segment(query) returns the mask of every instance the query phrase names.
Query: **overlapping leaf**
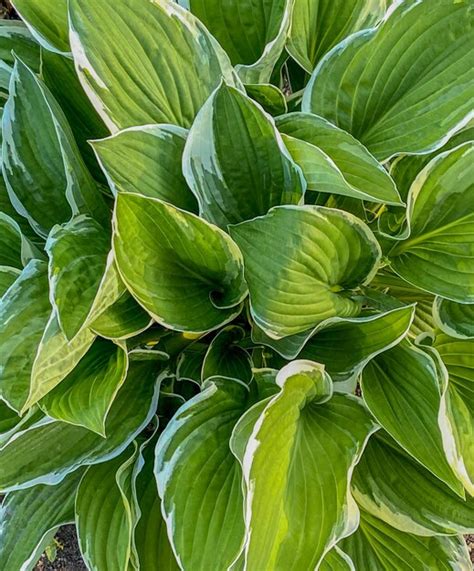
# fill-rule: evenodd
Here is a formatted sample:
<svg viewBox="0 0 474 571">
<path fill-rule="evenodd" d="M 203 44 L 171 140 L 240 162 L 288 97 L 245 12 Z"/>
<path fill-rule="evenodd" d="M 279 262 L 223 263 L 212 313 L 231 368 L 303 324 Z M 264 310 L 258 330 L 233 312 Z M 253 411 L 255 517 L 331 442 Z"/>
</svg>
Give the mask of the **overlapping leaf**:
<svg viewBox="0 0 474 571">
<path fill-rule="evenodd" d="M 453 337 L 470 338 L 474 338 L 474 304 L 463 304 L 437 297 L 433 305 L 433 315 L 437 326 L 445 333 Z"/>
</svg>

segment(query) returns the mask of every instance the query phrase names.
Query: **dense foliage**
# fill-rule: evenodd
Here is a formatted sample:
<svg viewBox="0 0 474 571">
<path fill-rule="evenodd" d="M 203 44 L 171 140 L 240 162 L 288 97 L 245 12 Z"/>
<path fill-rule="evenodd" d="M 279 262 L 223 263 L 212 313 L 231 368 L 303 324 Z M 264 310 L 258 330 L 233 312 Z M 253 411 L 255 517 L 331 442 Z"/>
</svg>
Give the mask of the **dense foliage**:
<svg viewBox="0 0 474 571">
<path fill-rule="evenodd" d="M 84 562 L 93 571 L 313 571 L 371 571 L 468 570 L 471 563 L 461 535 L 474 532 L 474 131 L 469 114 L 474 96 L 474 4 L 468 0 L 349 0 L 188 0 L 15 0 L 14 4 L 23 21 L 0 24 L 0 94 L 3 99 L 0 263 L 0 492 L 5 494 L 0 517 L 0 570 L 30 570 L 61 524 L 75 521 Z"/>
</svg>

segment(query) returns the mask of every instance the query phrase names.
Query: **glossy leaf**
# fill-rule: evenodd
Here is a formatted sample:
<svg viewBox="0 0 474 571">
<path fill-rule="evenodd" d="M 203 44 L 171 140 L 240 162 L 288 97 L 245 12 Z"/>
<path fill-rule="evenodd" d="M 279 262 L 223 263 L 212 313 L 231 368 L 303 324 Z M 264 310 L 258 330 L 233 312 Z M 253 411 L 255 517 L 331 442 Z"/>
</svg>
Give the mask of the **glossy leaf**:
<svg viewBox="0 0 474 571">
<path fill-rule="evenodd" d="M 305 188 L 305 183 L 299 168 L 292 160 L 271 118 L 251 99 L 237 90 L 222 84 L 207 101 L 199 113 L 190 131 L 183 157 L 183 171 L 188 183 L 198 200 L 200 213 L 207 220 L 225 229 L 227 225 L 241 222 L 266 213 L 273 206 L 283 204 L 296 204 L 301 202 Z"/>
<path fill-rule="evenodd" d="M 410 190 L 408 201 L 408 218 L 410 234 L 408 239 L 400 242 L 390 251 L 391 265 L 394 271 L 407 281 L 424 290 L 463 303 L 474 302 L 474 282 L 472 278 L 474 271 L 474 235 L 472 231 L 474 220 L 474 190 L 472 181 L 474 173 L 474 143 L 466 143 L 451 151 L 441 154 L 428 164 L 417 177 Z"/>
<path fill-rule="evenodd" d="M 238 344 L 243 338 L 245 334 L 244 330 L 236 326 L 228 326 L 220 331 L 212 341 L 205 355 L 202 366 L 202 381 L 214 376 L 226 377 L 239 380 L 243 382 L 250 382 L 252 378 L 252 363 L 249 355 L 246 350 L 242 349 Z"/>
<path fill-rule="evenodd" d="M 125 349 L 109 341 L 97 339 L 81 360 L 68 376 L 42 399 L 40 405 L 47 415 L 58 420 L 84 427 L 105 437 L 106 418 L 121 386 L 125 380 L 128 367 L 128 358 Z"/>
<path fill-rule="evenodd" d="M 292 138 L 290 150 L 295 160 L 302 168 L 310 190 L 340 194 L 364 200 L 389 204 L 400 205 L 401 201 L 394 182 L 382 166 L 359 141 L 347 132 L 337 127 L 321 117 L 307 113 L 291 113 L 276 119 L 278 130 Z M 299 153 L 304 164 L 298 160 Z M 323 184 L 327 179 L 327 185 Z"/>
<path fill-rule="evenodd" d="M 43 256 L 23 234 L 18 224 L 11 217 L 0 211 L 0 265 L 5 266 L 9 266 L 13 268 L 22 269 L 32 258 L 40 258 Z"/>
<path fill-rule="evenodd" d="M 350 475 L 374 426 L 365 408 L 357 398 L 346 395 L 335 395 L 331 398 L 332 382 L 322 366 L 308 361 L 297 361 L 288 365 L 278 373 L 277 383 L 282 389 L 267 405 L 255 424 L 243 456 L 242 463 L 247 496 L 245 512 L 246 526 L 245 567 L 249 569 L 316 569 L 323 557 L 338 540 L 354 531 L 357 527 L 358 511 L 349 489 Z M 238 426 L 234 434 L 238 435 Z"/>
<path fill-rule="evenodd" d="M 104 2 L 98 3 L 94 0 L 72 0 L 69 5 L 70 25 L 70 40 L 77 70 L 84 88 L 99 114 L 112 132 L 132 126 L 154 123 L 168 123 L 189 127 L 200 107 L 224 77 L 229 84 L 239 85 L 226 54 L 199 20 L 173 2 L 165 1 L 135 0 L 133 6 L 125 2 L 116 3 Z M 115 49 L 117 45 L 121 46 L 123 59 L 118 62 Z"/>
<path fill-rule="evenodd" d="M 433 305 L 433 315 L 437 326 L 445 333 L 453 337 L 466 338 L 474 338 L 474 304 L 463 304 L 437 297 Z"/>
<path fill-rule="evenodd" d="M 363 373 L 361 385 L 365 402 L 376 419 L 401 446 L 436 476 L 447 484 L 458 495 L 463 496 L 463 487 L 455 475 L 445 456 L 441 427 L 438 423 L 438 417 L 441 413 L 441 390 L 436 365 L 430 357 L 420 349 L 406 342 L 379 355 L 368 364 Z"/>
<path fill-rule="evenodd" d="M 284 94 L 275 86 L 271 84 L 246 84 L 245 89 L 248 95 L 258 103 L 259 103 L 266 112 L 273 116 L 279 115 L 287 112 L 287 103 Z"/>
<path fill-rule="evenodd" d="M 356 217 L 338 210 L 312 206 L 293 207 L 286 206 L 272 209 L 268 215 L 230 227 L 230 234 L 242 250 L 245 266 L 245 276 L 249 287 L 252 318 L 268 335 L 275 339 L 305 331 L 331 317 L 352 317 L 360 312 L 359 302 L 350 298 L 352 290 L 372 277 L 376 270 L 380 255 L 379 246 L 369 229 Z M 261 257 L 262 248 L 271 255 Z"/>
<path fill-rule="evenodd" d="M 377 159 L 385 160 L 399 153 L 422 153 L 429 152 L 442 145 L 453 133 L 467 122 L 474 85 L 473 72 L 467 47 L 471 39 L 473 14 L 468 0 L 451 0 L 434 5 L 428 0 L 409 0 L 393 4 L 380 26 L 354 34 L 333 49 L 320 63 L 314 71 L 304 95 L 302 110 L 320 115 L 349 132 L 362 142 Z"/>
<path fill-rule="evenodd" d="M 117 265 L 122 278 L 134 296 L 158 323 L 170 328 L 183 331 L 201 332 L 213 329 L 233 319 L 240 311 L 240 304 L 247 292 L 243 280 L 243 264 L 240 252 L 234 242 L 222 231 L 191 214 L 174 208 L 159 200 L 129 193 L 121 193 L 117 198 L 115 215 L 113 244 Z M 137 250 L 141 252 L 142 263 L 138 266 L 135 262 Z"/>
<path fill-rule="evenodd" d="M 157 375 L 160 370 L 155 361 L 139 361 L 130 368 L 126 381 L 120 390 L 109 412 L 106 423 L 107 439 L 84 428 L 45 417 L 17 434 L 0 448 L 0 461 L 2 465 L 0 476 L 0 488 L 3 492 L 21 489 L 42 483 L 53 484 L 60 482 L 68 474 L 80 467 L 105 461 L 118 456 L 149 423 L 156 410 L 158 396 Z M 54 442 L 55 454 L 49 454 L 51 442 Z"/>
</svg>

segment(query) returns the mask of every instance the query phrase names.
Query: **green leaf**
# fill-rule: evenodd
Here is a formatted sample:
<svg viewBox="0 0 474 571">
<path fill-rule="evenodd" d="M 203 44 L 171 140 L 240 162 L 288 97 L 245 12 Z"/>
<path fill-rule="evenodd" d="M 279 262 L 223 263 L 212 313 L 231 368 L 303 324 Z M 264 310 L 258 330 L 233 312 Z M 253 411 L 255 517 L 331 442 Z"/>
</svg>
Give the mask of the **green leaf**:
<svg viewBox="0 0 474 571">
<path fill-rule="evenodd" d="M 67 0 L 14 0 L 14 7 L 25 22 L 33 35 L 38 42 L 48 50 L 54 51 L 60 53 L 66 53 L 70 51 L 69 45 L 68 34 Z"/>
<path fill-rule="evenodd" d="M 89 467 L 80 483 L 77 493 L 76 508 L 76 522 L 79 544 L 83 556 L 89 570 L 94 571 L 112 570 L 117 571 L 125 571 L 129 570 L 131 552 L 133 521 L 131 501 L 132 474 L 138 450 L 135 443 L 117 457 L 109 461 Z"/>
<path fill-rule="evenodd" d="M 245 449 L 242 463 L 247 496 L 245 513 L 246 526 L 245 569 L 313 569 L 318 567 L 325 554 L 343 537 L 354 531 L 357 527 L 358 511 L 350 492 L 350 477 L 368 438 L 375 427 L 360 399 L 347 395 L 335 395 L 331 398 L 332 382 L 322 366 L 308 361 L 295 361 L 282 369 L 277 376 L 277 383 L 282 390 L 271 399 L 258 419 Z M 238 437 L 239 425 L 233 435 Z"/>
<path fill-rule="evenodd" d="M 226 377 L 239 380 L 246 383 L 250 382 L 252 378 L 252 363 L 249 355 L 245 349 L 239 347 L 238 343 L 241 342 L 245 335 L 245 331 L 241 328 L 237 326 L 228 326 L 221 330 L 214 338 L 210 344 L 203 361 L 202 368 L 202 381 L 214 376 Z"/>
<path fill-rule="evenodd" d="M 433 307 L 433 315 L 435 323 L 443 332 L 452 337 L 465 338 L 474 338 L 474 304 L 463 304 L 444 299 L 440 297 L 436 297 Z"/>
<path fill-rule="evenodd" d="M 250 97 L 262 106 L 266 112 L 273 116 L 280 115 L 287 112 L 287 105 L 285 97 L 281 90 L 274 85 L 270 84 L 246 84 L 244 87 L 249 97 Z"/>
<path fill-rule="evenodd" d="M 179 571 L 179 567 L 174 556 L 167 532 L 166 523 L 161 512 L 161 500 L 158 495 L 157 484 L 154 476 L 155 442 L 153 441 L 142 446 L 136 470 L 140 470 L 135 476 L 135 495 L 139 513 L 139 517 L 135 529 L 134 538 L 135 548 L 137 553 L 140 571 L 154 571 L 158 569 L 166 571 Z"/>
<path fill-rule="evenodd" d="M 31 260 L 14 283 L 0 300 L 0 337 L 2 341 L 0 356 L 0 396 L 13 408 L 18 411 L 22 408 L 27 399 L 30 388 L 30 380 L 32 368 L 35 357 L 35 351 L 40 341 L 51 312 L 51 307 L 48 297 L 47 263 L 36 260 Z"/>
<path fill-rule="evenodd" d="M 0 299 L 8 289 L 15 281 L 20 275 L 21 271 L 18 269 L 7 266 L 0 266 Z"/>
<path fill-rule="evenodd" d="M 345 554 L 337 545 L 327 553 L 321 563 L 319 570 L 322 571 L 356 571 L 352 561 L 348 555 Z"/>
<path fill-rule="evenodd" d="M 40 48 L 23 22 L 14 20 L 2 20 L 0 23 L 0 60 L 9 65 L 13 65 L 15 61 L 14 54 L 27 64 L 32 69 L 39 72 L 40 64 Z"/>
<path fill-rule="evenodd" d="M 95 334 L 85 328 L 69 342 L 60 327 L 54 310 L 50 316 L 38 345 L 31 371 L 31 380 L 29 384 L 29 391 L 28 398 L 23 407 L 22 412 L 29 408 L 47 394 L 65 378 L 76 366 L 92 344 L 95 338 Z"/>
<path fill-rule="evenodd" d="M 34 246 L 23 234 L 18 224 L 7 214 L 0 212 L 0 265 L 20 269 L 32 259 L 42 257 L 42 255 Z"/>
<path fill-rule="evenodd" d="M 231 236 L 238 244 L 243 254 L 245 266 L 245 275 L 250 291 L 251 314 L 256 323 L 269 336 L 276 339 L 305 331 L 331 317 L 352 317 L 360 312 L 359 302 L 350 298 L 353 289 L 372 278 L 380 258 L 380 250 L 377 242 L 367 226 L 354 216 L 338 210 L 312 206 L 285 206 L 274 208 L 265 216 L 230 227 Z M 261 257 L 262 249 L 272 255 Z"/>
<path fill-rule="evenodd" d="M 0 532 L 2 539 L 0 546 L 0 565 L 3 570 L 31 569 L 36 563 L 47 544 L 51 534 L 55 532 L 60 526 L 72 522 L 74 518 L 74 503 L 76 490 L 83 473 L 81 469 L 65 478 L 62 482 L 55 486 L 41 485 L 8 494 L 4 500 L 0 509 Z"/>
<path fill-rule="evenodd" d="M 72 0 L 69 5 L 70 17 L 70 39 L 77 70 L 84 88 L 102 118 L 112 132 L 132 126 L 154 123 L 169 123 L 187 127 L 191 125 L 198 110 L 224 77 L 229 84 L 240 86 L 226 54 L 200 21 L 173 2 L 165 1 L 134 0 L 133 6 L 126 2 L 114 3 L 104 2 L 98 3 L 94 0 Z M 118 61 L 116 47 L 121 46 L 122 59 Z"/>
<path fill-rule="evenodd" d="M 474 167 L 474 143 L 467 143 L 437 157 L 426 166 L 418 176 L 410 189 L 407 214 L 410 231 L 409 239 L 398 242 L 389 253 L 392 269 L 407 281 L 424 290 L 461 303 L 474 303 L 474 234 L 472 230 L 474 222 L 474 189 L 473 185 Z"/>
<path fill-rule="evenodd" d="M 11 80 L 10 94 L 3 115 L 3 172 L 9 195 L 15 209 L 26 218 L 40 235 L 46 236 L 54 224 L 65 222 L 74 214 L 80 213 L 89 214 L 101 223 L 108 224 L 109 212 L 99 189 L 84 165 L 71 130 L 61 109 L 43 82 L 20 60 L 16 60 Z"/>
<path fill-rule="evenodd" d="M 114 220 L 114 230 L 113 245 L 118 269 L 125 283 L 134 296 L 156 321 L 166 327 L 182 331 L 202 332 L 214 329 L 233 319 L 241 311 L 240 302 L 245 298 L 247 291 L 243 279 L 243 261 L 237 246 L 225 233 L 194 215 L 177 209 L 159 200 L 130 193 L 122 193 L 117 196 Z M 136 264 L 136 252 L 141 254 L 141 264 Z"/>
<path fill-rule="evenodd" d="M 352 483 L 354 496 L 357 502 L 363 509 L 401 531 L 424 536 L 443 534 L 472 533 L 474 529 L 474 498 L 461 499 L 439 480 L 407 454 L 386 434 L 379 433 L 371 438 L 355 471 Z"/>
<path fill-rule="evenodd" d="M 373 358 L 363 372 L 361 383 L 364 399 L 369 409 L 377 420 L 397 442 L 404 449 L 441 480 L 445 482 L 456 494 L 463 497 L 463 487 L 455 476 L 444 451 L 442 430 L 437 418 L 442 415 L 441 402 L 441 389 L 436 365 L 432 358 L 420 349 L 405 342 Z"/>
<path fill-rule="evenodd" d="M 202 376 L 201 375 L 203 362 L 208 349 L 208 345 L 197 341 L 190 345 L 178 355 L 176 371 L 176 376 L 178 380 L 189 380 L 200 384 Z"/>
<path fill-rule="evenodd" d="M 243 93 L 223 83 L 207 101 L 199 113 L 190 131 L 183 155 L 183 172 L 190 187 L 198 199 L 201 216 L 225 229 L 227 225 L 244 221 L 259 215 L 264 215 L 273 206 L 287 203 L 294 204 L 301 202 L 305 188 L 305 182 L 299 168 L 292 160 L 271 118 L 259 106 Z"/>
<path fill-rule="evenodd" d="M 467 571 L 470 567 L 469 553 L 463 538 L 458 536 L 448 537 L 422 537 L 399 531 L 365 512 L 361 512 L 361 521 L 359 529 L 352 535 L 341 542 L 340 546 L 352 559 L 356 569 L 368 569 L 394 571 L 410 571 L 421 569 L 441 571 Z"/>
<path fill-rule="evenodd" d="M 302 110 L 320 115 L 352 134 L 380 161 L 401 153 L 417 154 L 429 152 L 444 144 L 452 134 L 467 122 L 473 94 L 473 72 L 468 50 L 473 16 L 469 0 L 450 0 L 434 4 L 428 0 L 409 0 L 393 4 L 380 26 L 354 34 L 333 49 L 320 63 L 314 72 L 303 97 Z"/>
<path fill-rule="evenodd" d="M 330 49 L 351 34 L 359 30 L 373 26 L 384 14 L 387 6 L 387 0 L 295 0 L 293 11 L 290 35 L 286 46 L 289 54 L 310 74 L 322 58 Z"/>
<path fill-rule="evenodd" d="M 97 339 L 78 364 L 64 380 L 41 400 L 40 405 L 47 415 L 58 420 L 84 427 L 105 437 L 106 418 L 121 386 L 125 382 L 128 366 L 127 351 L 123 347 L 102 339 Z"/>
<path fill-rule="evenodd" d="M 249 391 L 245 384 L 226 378 L 214 378 L 205 385 L 204 390 L 181 407 L 162 433 L 156 447 L 156 463 L 155 470 L 159 494 L 163 501 L 162 510 L 167 523 L 168 532 L 181 568 L 196 571 L 214 569 L 227 569 L 239 552 L 243 540 L 244 526 L 242 506 L 243 500 L 240 466 L 229 448 L 229 441 L 234 426 L 247 407 Z M 184 482 L 194 482 L 187 492 L 182 494 Z"/>
<path fill-rule="evenodd" d="M 445 446 L 450 453 L 457 473 L 469 494 L 474 495 L 474 339 L 464 340 L 452 338 L 444 334 L 436 335 L 434 346 L 441 357 L 450 379 L 447 384 L 446 407 L 446 413 L 449 419 L 449 427 L 453 434 L 454 443 L 449 439 L 450 433 L 445 434 L 447 440 Z"/>
<path fill-rule="evenodd" d="M 402 204 L 394 182 L 382 166 L 359 141 L 347 132 L 335 126 L 325 119 L 308 113 L 291 113 L 276 119 L 276 125 L 281 132 L 291 137 L 289 149 L 295 160 L 302 168 L 310 190 L 340 194 L 368 201 L 398 205 Z M 323 185 L 327 177 L 327 186 Z"/>
<path fill-rule="evenodd" d="M 0 461 L 2 468 L 0 475 L 0 488 L 3 492 L 21 489 L 42 483 L 53 484 L 60 482 L 65 476 L 79 467 L 106 461 L 119 455 L 148 424 L 156 411 L 158 396 L 158 388 L 157 375 L 160 369 L 156 361 L 138 361 L 130 367 L 127 378 L 112 406 L 106 420 L 106 439 L 84 428 L 45 417 L 34 424 L 16 433 L 14 437 L 0 448 Z M 51 454 L 51 443 L 54 443 L 54 454 Z"/>
<path fill-rule="evenodd" d="M 197 212 L 197 203 L 184 178 L 182 172 L 181 160 L 187 136 L 187 130 L 173 125 L 148 125 L 139 127 L 133 127 L 117 133 L 111 137 L 93 142 L 93 147 L 115 195 L 120 191 L 133 192 L 147 196 L 158 198 L 175 206 L 193 212 Z"/>
</svg>

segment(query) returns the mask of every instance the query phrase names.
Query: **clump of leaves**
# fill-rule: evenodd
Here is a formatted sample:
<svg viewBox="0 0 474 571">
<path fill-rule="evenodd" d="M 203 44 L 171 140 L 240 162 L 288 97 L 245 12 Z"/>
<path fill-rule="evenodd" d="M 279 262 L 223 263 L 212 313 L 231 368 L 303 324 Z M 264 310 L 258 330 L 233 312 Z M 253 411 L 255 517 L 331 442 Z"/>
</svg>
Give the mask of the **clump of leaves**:
<svg viewBox="0 0 474 571">
<path fill-rule="evenodd" d="M 6 494 L 1 513 L 0 568 L 6 571 L 30 569 L 61 523 L 75 522 L 84 559 L 91 571 L 182 569 L 186 571 L 361 570 L 468 570 L 470 561 L 461 534 L 474 532 L 474 131 L 468 117 L 473 96 L 473 6 L 470 0 L 402 0 L 387 7 L 385 0 L 191 0 L 179 3 L 163 0 L 15 0 L 23 22 L 0 24 L 0 90 L 4 101 L 0 232 L 0 491 Z"/>
</svg>

